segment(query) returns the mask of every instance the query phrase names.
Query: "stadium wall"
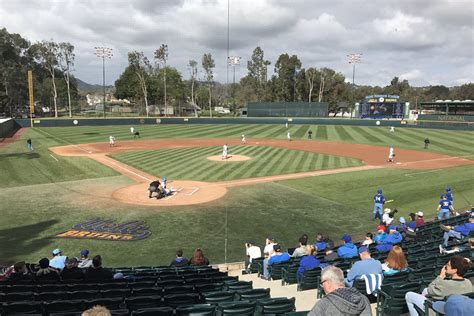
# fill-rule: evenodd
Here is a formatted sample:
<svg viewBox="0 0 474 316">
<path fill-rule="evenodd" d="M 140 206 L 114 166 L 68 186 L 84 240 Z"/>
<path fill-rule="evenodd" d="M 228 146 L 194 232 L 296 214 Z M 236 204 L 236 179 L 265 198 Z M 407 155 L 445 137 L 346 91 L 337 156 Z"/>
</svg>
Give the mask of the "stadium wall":
<svg viewBox="0 0 474 316">
<path fill-rule="evenodd" d="M 121 118 L 99 119 L 51 119 L 38 119 L 34 120 L 34 127 L 61 127 L 84 126 L 130 125 L 129 126 L 151 125 L 164 124 L 263 124 L 284 124 L 288 121 L 290 124 L 305 125 L 340 125 L 363 126 L 377 126 L 376 121 L 380 122 L 379 126 L 386 127 L 392 126 L 397 127 L 430 128 L 446 129 L 465 130 L 474 130 L 474 122 L 453 122 L 431 121 L 380 120 L 370 119 L 351 119 L 329 118 L 159 118 Z M 22 127 L 30 127 L 30 119 L 15 119 L 15 122 Z"/>
<path fill-rule="evenodd" d="M 19 127 L 15 120 L 11 119 L 0 119 L 0 138 L 3 138 L 10 137 Z"/>
<path fill-rule="evenodd" d="M 324 102 L 249 102 L 247 105 L 247 117 L 303 117 L 307 118 L 316 117 L 327 117 L 328 113 L 328 103 Z"/>
</svg>

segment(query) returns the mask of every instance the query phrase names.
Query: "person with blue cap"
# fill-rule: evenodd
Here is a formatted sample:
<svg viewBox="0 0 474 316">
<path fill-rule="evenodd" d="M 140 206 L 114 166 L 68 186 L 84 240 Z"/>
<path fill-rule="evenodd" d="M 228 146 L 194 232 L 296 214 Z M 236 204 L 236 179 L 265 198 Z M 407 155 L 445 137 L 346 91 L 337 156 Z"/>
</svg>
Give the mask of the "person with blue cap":
<svg viewBox="0 0 474 316">
<path fill-rule="evenodd" d="M 373 220 L 377 219 L 377 217 L 380 221 L 382 218 L 383 206 L 385 203 L 385 199 L 383 195 L 382 194 L 382 189 L 378 188 L 377 191 L 376 195 L 374 197 L 374 201 L 373 216 L 374 216 Z"/>
<path fill-rule="evenodd" d="M 454 214 L 454 209 L 452 205 L 452 202 L 447 199 L 449 198 L 445 195 L 442 195 L 437 210 L 439 211 L 438 218 L 440 220 L 446 219 L 450 217 L 450 213 L 453 212 Z"/>
<path fill-rule="evenodd" d="M 57 248 L 52 251 L 53 257 L 50 261 L 50 266 L 57 269 L 61 270 L 64 269 L 66 263 L 67 257 L 68 256 L 63 256 L 61 250 L 58 248 Z"/>
<path fill-rule="evenodd" d="M 449 316 L 470 316 L 474 315 L 474 300 L 466 296 L 458 294 L 455 294 L 448 297 L 447 301 L 438 301 L 434 302 L 432 306 L 435 311 L 442 314 Z"/>
<path fill-rule="evenodd" d="M 453 205 L 453 197 L 452 190 L 450 186 L 447 186 L 445 192 L 446 190 L 446 194 L 445 194 L 449 202 L 450 201 Z"/>
<path fill-rule="evenodd" d="M 347 275 L 347 277 L 345 281 L 348 286 L 352 286 L 354 281 L 355 280 L 363 275 L 376 274 L 382 274 L 383 270 L 381 262 L 372 258 L 368 247 L 362 246 L 358 248 L 358 253 L 361 260 L 354 263 L 351 268 Z"/>
<path fill-rule="evenodd" d="M 344 244 L 337 249 L 337 251 L 339 258 L 352 258 L 357 256 L 357 247 L 352 243 L 352 239 L 350 235 L 346 234 L 342 236 L 341 240 L 343 240 Z"/>
</svg>

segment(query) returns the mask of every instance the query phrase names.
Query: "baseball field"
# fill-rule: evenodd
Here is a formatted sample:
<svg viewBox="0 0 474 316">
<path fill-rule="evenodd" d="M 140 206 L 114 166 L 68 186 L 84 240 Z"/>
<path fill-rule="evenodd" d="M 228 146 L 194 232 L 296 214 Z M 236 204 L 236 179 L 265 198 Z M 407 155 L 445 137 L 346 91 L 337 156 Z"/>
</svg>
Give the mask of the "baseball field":
<svg viewBox="0 0 474 316">
<path fill-rule="evenodd" d="M 378 187 L 382 188 L 387 200 L 394 200 L 386 207 L 396 207 L 402 216 L 421 210 L 428 219 L 434 217 L 440 195 L 448 184 L 453 190 L 455 209 L 468 209 L 474 202 L 474 132 L 425 129 L 399 128 L 392 134 L 387 128 L 327 125 L 291 125 L 292 142 L 286 140 L 287 127 L 278 125 L 152 125 L 137 126 L 141 137 L 135 139 L 127 126 L 80 127 L 21 129 L 10 144 L 0 146 L 0 263 L 11 263 L 19 260 L 34 261 L 49 256 L 52 249 L 61 248 L 66 255 L 77 256 L 80 250 L 86 248 L 93 254 L 102 254 L 106 266 L 137 266 L 168 264 L 177 249 L 182 248 L 188 257 L 196 247 L 201 247 L 212 263 L 243 261 L 245 241 L 252 239 L 262 246 L 266 236 L 272 235 L 285 247 L 295 246 L 300 235 L 306 232 L 312 240 L 319 231 L 336 240 L 346 231 L 360 237 L 376 225 L 372 220 L 373 195 Z M 116 241 L 62 238 L 55 236 L 95 217 L 118 222 L 145 221 L 151 234 L 148 238 L 134 241 Z M 168 177 L 168 186 L 178 191 L 168 198 L 159 200 L 147 198 L 148 182 L 164 176 Z M 213 156 L 220 156 L 225 143 L 229 144 L 230 159 L 209 160 Z M 395 147 L 395 163 L 386 163 L 389 145 Z M 428 150 L 422 149 L 425 136 L 432 141 Z M 27 138 L 32 138 L 34 150 L 29 152 L 26 145 Z M 107 143 L 110 135 L 116 136 L 116 145 L 112 147 Z M 247 137 L 247 144 L 239 143 L 242 133 Z M 313 140 L 307 139 L 309 129 L 313 131 Z M 232 159 L 243 156 L 246 160 Z"/>
</svg>

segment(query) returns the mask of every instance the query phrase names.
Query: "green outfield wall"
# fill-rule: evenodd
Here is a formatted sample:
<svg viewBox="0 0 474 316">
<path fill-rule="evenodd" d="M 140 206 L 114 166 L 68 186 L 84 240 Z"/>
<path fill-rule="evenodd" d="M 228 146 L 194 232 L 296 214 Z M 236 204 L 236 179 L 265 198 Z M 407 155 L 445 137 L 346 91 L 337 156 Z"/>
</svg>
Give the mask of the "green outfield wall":
<svg viewBox="0 0 474 316">
<path fill-rule="evenodd" d="M 3 120 L 4 119 L 0 120 L 0 138 L 4 139 L 2 138 L 10 137 L 19 127 L 15 120 L 11 119 L 7 119 Z"/>
<path fill-rule="evenodd" d="M 328 113 L 328 103 L 324 102 L 249 102 L 247 105 L 247 117 L 292 117 L 303 118 L 320 117 L 327 117 Z"/>
<path fill-rule="evenodd" d="M 285 123 L 301 125 L 342 125 L 363 126 L 402 127 L 425 128 L 453 129 L 458 130 L 474 130 L 474 122 L 452 122 L 430 121 L 379 120 L 373 119 L 352 119 L 330 118 L 177 118 L 137 118 L 83 119 L 53 119 L 49 118 L 45 119 L 34 119 L 34 127 L 61 127 L 84 126 L 128 125 L 132 126 L 166 124 L 263 124 L 285 124 Z M 22 127 L 30 127 L 30 119 L 15 119 L 15 122 Z"/>
</svg>

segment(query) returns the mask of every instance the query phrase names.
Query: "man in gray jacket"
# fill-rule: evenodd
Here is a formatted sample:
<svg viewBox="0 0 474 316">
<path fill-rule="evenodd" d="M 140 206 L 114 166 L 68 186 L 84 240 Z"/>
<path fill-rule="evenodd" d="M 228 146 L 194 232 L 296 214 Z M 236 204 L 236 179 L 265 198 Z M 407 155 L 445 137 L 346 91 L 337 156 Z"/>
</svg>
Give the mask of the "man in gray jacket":
<svg viewBox="0 0 474 316">
<path fill-rule="evenodd" d="M 370 303 L 367 297 L 362 294 L 354 288 L 346 288 L 344 284 L 344 277 L 343 272 L 341 269 L 334 266 L 329 266 L 322 270 L 320 283 L 324 290 L 326 296 L 319 300 L 312 309 L 308 315 L 312 316 L 355 315 L 370 316 L 372 315 Z"/>
</svg>

